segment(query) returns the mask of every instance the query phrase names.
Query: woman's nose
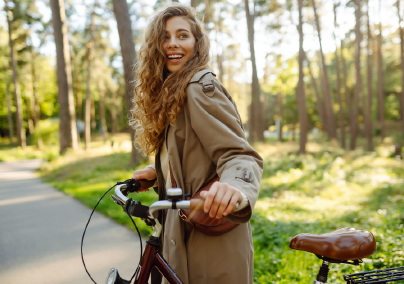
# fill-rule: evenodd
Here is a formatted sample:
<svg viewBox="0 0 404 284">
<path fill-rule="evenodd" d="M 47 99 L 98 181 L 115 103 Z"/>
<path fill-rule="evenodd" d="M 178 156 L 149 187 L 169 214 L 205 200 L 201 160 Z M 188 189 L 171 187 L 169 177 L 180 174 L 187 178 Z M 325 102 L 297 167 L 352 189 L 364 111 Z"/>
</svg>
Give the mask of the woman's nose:
<svg viewBox="0 0 404 284">
<path fill-rule="evenodd" d="M 178 45 L 176 37 L 172 37 L 169 39 L 168 48 L 173 48 L 178 47 Z"/>
</svg>

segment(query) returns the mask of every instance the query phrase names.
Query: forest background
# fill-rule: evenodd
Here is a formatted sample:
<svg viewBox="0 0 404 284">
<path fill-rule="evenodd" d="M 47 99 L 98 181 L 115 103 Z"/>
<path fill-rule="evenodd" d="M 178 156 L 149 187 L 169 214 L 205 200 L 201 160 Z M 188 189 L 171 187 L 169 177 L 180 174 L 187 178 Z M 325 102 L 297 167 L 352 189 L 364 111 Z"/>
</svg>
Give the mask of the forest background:
<svg viewBox="0 0 404 284">
<path fill-rule="evenodd" d="M 404 11 L 400 0 L 344 0 L 340 1 L 308 0 L 243 0 L 185 0 L 181 2 L 196 8 L 211 41 L 211 67 L 235 99 L 250 141 L 265 159 L 265 165 L 259 200 L 252 222 L 255 251 L 255 278 L 258 283 L 274 283 L 307 282 L 317 270 L 315 257 L 303 262 L 309 256 L 287 249 L 289 237 L 301 232 L 325 233 L 343 226 L 354 226 L 372 231 L 378 239 L 379 251 L 364 264 L 366 269 L 404 265 L 404 250 L 403 207 L 404 201 L 402 149 L 404 145 Z M 141 157 L 131 143 L 134 134 L 127 124 L 134 79 L 133 67 L 145 27 L 154 11 L 164 6 L 168 1 L 122 0 L 77 1 L 5 0 L 0 6 L 0 161 L 40 157 L 48 162 L 42 166 L 40 174 L 56 187 L 93 207 L 103 190 L 116 181 L 128 178 L 130 172 L 152 161 Z M 122 223 L 129 224 L 111 202 L 102 205 L 99 211 Z M 332 281 L 337 281 L 341 274 L 364 268 L 345 267 L 339 268 Z M 151 202 L 157 198 L 151 193 L 141 197 L 144 202 Z M 140 225 L 145 234 L 149 228 Z"/>
</svg>

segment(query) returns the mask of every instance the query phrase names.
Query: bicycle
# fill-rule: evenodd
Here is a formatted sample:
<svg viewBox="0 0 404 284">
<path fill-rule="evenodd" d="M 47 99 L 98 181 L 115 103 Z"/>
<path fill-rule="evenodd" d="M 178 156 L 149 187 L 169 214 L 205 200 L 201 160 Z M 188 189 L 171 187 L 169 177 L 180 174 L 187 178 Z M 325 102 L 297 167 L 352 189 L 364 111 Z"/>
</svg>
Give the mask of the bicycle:
<svg viewBox="0 0 404 284">
<path fill-rule="evenodd" d="M 149 226 L 153 227 L 153 232 L 146 244 L 145 250 L 142 255 L 142 241 L 140 260 L 135 272 L 129 281 L 121 278 L 116 268 L 112 268 L 107 275 L 105 284 L 131 284 L 135 277 L 133 284 L 147 284 L 152 268 L 156 267 L 170 284 L 179 284 L 183 283 L 159 252 L 160 240 L 162 228 L 156 214 L 159 210 L 172 209 L 180 209 L 203 210 L 204 200 L 183 200 L 182 188 L 172 188 L 167 190 L 167 200 L 156 201 L 149 207 L 144 205 L 140 202 L 127 197 L 129 193 L 136 192 L 140 189 L 151 187 L 153 182 L 147 181 L 138 181 L 131 179 L 116 184 L 114 192 L 116 196 L 110 195 L 115 203 L 121 206 L 131 219 L 137 230 L 136 225 L 131 216 L 141 218 Z M 323 262 L 313 284 L 327 284 L 330 263 L 358 265 L 362 262 L 362 258 L 368 257 L 376 251 L 376 242 L 374 237 L 370 232 L 351 228 L 342 228 L 330 233 L 322 234 L 299 234 L 291 239 L 289 247 L 295 249 L 313 253 Z M 347 284 L 357 284 L 362 283 L 371 284 L 396 282 L 404 279 L 404 266 L 345 275 L 344 279 Z M 86 230 L 91 218 L 92 212 L 82 236 L 82 246 Z M 101 198 L 95 207 L 93 212 L 101 200 L 115 185 L 114 184 Z M 85 266 L 84 259 L 82 253 L 83 264 L 90 278 L 96 283 L 91 277 Z M 140 234 L 137 229 L 140 238 Z"/>
</svg>

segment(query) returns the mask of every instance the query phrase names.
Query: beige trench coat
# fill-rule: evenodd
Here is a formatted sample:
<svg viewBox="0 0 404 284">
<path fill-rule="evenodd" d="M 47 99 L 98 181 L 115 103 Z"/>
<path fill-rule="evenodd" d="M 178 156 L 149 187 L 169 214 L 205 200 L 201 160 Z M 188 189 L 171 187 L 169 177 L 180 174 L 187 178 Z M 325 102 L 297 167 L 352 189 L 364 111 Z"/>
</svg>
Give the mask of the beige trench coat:
<svg viewBox="0 0 404 284">
<path fill-rule="evenodd" d="M 185 284 L 253 284 L 253 243 L 249 220 L 258 196 L 263 167 L 263 160 L 259 155 L 247 142 L 241 120 L 234 101 L 229 93 L 217 79 L 210 68 L 206 68 L 193 76 L 186 90 L 187 100 L 182 112 L 175 121 L 166 130 L 166 140 L 169 159 L 177 186 L 183 189 L 184 194 L 194 194 L 209 180 L 218 174 L 221 182 L 225 182 L 243 192 L 248 198 L 250 206 L 233 215 L 226 217 L 236 223 L 241 223 L 237 228 L 221 236 L 207 236 L 194 229 L 190 233 L 186 245 L 184 238 L 185 224 L 179 217 L 177 210 L 168 210 L 164 227 L 163 256 Z M 158 192 L 161 199 L 165 198 L 164 179 L 156 157 L 156 167 L 159 187 Z"/>
</svg>

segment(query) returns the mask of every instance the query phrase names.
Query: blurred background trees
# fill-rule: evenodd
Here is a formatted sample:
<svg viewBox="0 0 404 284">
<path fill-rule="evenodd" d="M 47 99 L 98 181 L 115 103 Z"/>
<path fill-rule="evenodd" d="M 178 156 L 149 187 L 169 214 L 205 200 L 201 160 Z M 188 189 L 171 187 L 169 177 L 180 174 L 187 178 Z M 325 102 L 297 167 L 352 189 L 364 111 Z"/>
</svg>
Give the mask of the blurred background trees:
<svg viewBox="0 0 404 284">
<path fill-rule="evenodd" d="M 359 146 L 371 152 L 386 136 L 404 135 L 404 67 L 403 12 L 400 0 L 337 0 L 333 1 L 315 0 L 246 0 L 242 1 L 216 0 L 181 1 L 196 8 L 211 41 L 211 66 L 236 101 L 251 142 L 280 141 L 300 139 L 300 152 L 304 154 L 306 142 L 315 137 L 321 137 L 341 147 L 353 150 Z M 61 154 L 68 149 L 89 149 L 91 140 L 111 141 L 117 133 L 128 133 L 128 141 L 133 141 L 134 131 L 128 127 L 127 119 L 130 114 L 136 54 L 144 29 L 154 10 L 163 7 L 168 1 L 122 0 L 81 2 L 54 0 L 6 0 L 1 4 L 0 39 L 0 133 L 3 141 L 23 148 L 26 143 L 42 148 L 52 141 L 58 141 Z M 46 128 L 59 124 L 56 140 L 48 138 Z M 135 164 L 141 159 L 132 145 L 130 163 Z M 358 144 L 358 137 L 366 141 Z"/>
</svg>

